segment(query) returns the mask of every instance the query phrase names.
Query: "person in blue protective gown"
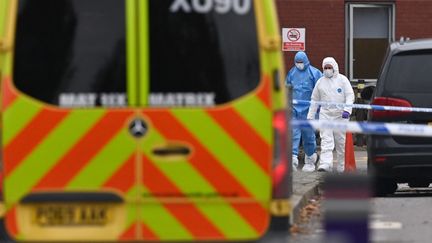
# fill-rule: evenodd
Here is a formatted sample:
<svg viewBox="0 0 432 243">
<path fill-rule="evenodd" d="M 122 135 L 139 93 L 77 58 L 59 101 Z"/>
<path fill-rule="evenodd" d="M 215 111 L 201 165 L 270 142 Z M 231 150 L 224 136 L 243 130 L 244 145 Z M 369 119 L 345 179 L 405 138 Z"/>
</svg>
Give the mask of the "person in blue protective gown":
<svg viewBox="0 0 432 243">
<path fill-rule="evenodd" d="M 286 79 L 286 85 L 292 86 L 293 92 L 293 99 L 310 101 L 311 99 L 312 92 L 317 82 L 322 76 L 322 74 L 320 70 L 312 66 L 305 52 L 301 51 L 296 53 L 294 60 L 295 64 L 288 73 Z M 316 148 L 316 141 L 315 132 L 311 129 L 304 129 L 294 128 L 292 135 L 292 143 L 293 147 L 292 154 L 293 155 L 292 160 L 293 170 L 297 170 L 298 164 L 298 157 L 300 142 L 301 140 L 303 143 L 303 147 L 305 154 L 305 164 L 302 170 L 308 172 L 315 171 L 315 164 L 317 159 Z M 306 120 L 309 109 L 309 105 L 301 104 L 293 105 L 292 113 L 292 119 Z"/>
</svg>

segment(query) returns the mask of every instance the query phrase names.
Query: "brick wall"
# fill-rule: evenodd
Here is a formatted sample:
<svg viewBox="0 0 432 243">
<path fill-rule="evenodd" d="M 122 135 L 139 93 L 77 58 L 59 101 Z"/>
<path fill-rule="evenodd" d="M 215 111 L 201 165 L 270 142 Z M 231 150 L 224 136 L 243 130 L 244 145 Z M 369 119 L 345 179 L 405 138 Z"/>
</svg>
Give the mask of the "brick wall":
<svg viewBox="0 0 432 243">
<path fill-rule="evenodd" d="M 344 68 L 345 64 L 345 4 L 344 0 L 276 0 L 280 24 L 281 28 L 286 27 L 306 28 L 306 52 L 313 66 L 321 70 L 321 66 L 323 58 L 329 56 L 333 56 L 339 64 L 340 72 L 345 74 Z M 293 65 L 295 52 L 284 52 L 285 63 L 287 72 Z"/>
<path fill-rule="evenodd" d="M 306 28 L 306 52 L 314 66 L 321 69 L 322 59 L 327 56 L 334 56 L 339 65 L 341 73 L 346 74 L 345 69 L 345 3 L 395 3 L 395 9 L 396 13 L 395 18 L 395 37 L 397 41 L 401 36 L 408 37 L 412 39 L 421 38 L 432 38 L 432 25 L 430 19 L 432 15 L 432 0 L 276 0 L 280 23 L 281 27 L 291 27 Z M 284 52 L 287 71 L 292 67 L 295 52 Z"/>
<path fill-rule="evenodd" d="M 422 38 L 432 38 L 432 26 L 431 22 L 432 10 L 432 1 L 428 0 L 398 0 L 396 4 L 396 32 L 395 36 L 397 41 L 402 36 L 406 37 L 410 37 L 411 39 Z"/>
</svg>

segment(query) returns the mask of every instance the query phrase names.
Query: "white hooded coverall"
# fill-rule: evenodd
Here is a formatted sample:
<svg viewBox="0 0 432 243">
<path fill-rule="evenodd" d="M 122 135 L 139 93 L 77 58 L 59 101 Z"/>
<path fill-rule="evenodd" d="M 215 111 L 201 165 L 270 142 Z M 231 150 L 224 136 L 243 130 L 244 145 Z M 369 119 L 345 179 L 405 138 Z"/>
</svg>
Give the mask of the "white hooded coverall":
<svg viewBox="0 0 432 243">
<path fill-rule="evenodd" d="M 339 68 L 334 58 L 328 57 L 323 60 L 322 66 L 324 71 L 324 66 L 330 64 L 333 68 L 334 72 L 332 77 L 328 78 L 324 76 L 319 79 L 312 93 L 311 99 L 312 101 L 344 103 L 349 104 L 353 104 L 354 100 L 354 93 L 351 85 L 348 79 L 343 75 L 339 73 Z M 345 158 L 345 143 L 346 135 L 344 131 L 320 130 L 321 142 L 321 147 L 320 164 L 318 169 L 323 169 L 327 171 L 331 171 L 333 167 L 333 149 L 336 148 L 337 160 L 338 164 L 336 169 L 340 172 L 344 172 Z M 320 108 L 319 119 L 322 120 L 327 120 L 348 121 L 348 119 L 343 119 L 342 116 L 343 110 L 352 113 L 352 107 L 346 107 L 343 109 L 333 107 L 329 108 L 324 106 Z M 307 117 L 307 119 L 314 119 L 318 106 L 315 104 L 311 104 Z"/>
</svg>

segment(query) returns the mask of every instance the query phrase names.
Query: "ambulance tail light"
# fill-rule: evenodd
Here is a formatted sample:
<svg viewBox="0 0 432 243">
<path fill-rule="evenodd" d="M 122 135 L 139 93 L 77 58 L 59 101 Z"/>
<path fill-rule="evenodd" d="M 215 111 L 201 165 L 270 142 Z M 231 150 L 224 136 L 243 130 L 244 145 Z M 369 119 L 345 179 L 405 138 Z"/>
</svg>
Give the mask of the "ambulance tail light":
<svg viewBox="0 0 432 243">
<path fill-rule="evenodd" d="M 3 197 L 4 190 L 3 192 L 4 184 L 4 174 L 3 170 L 0 169 L 0 218 L 4 218 L 5 217 L 6 209 L 4 201 L 4 195 Z M 5 239 L 1 237 L 0 235 L 0 239 Z M 0 232 L 1 234 L 1 229 Z"/>
<path fill-rule="evenodd" d="M 3 191 L 4 185 L 3 170 L 0 170 L 0 202 L 3 201 Z"/>
<path fill-rule="evenodd" d="M 288 155 L 288 134 L 289 130 L 287 119 L 287 115 L 286 110 L 281 110 L 274 113 L 273 121 L 274 137 L 274 156 L 272 177 L 273 189 L 273 198 L 287 198 L 289 194 L 289 170 L 292 168 L 289 166 Z"/>
</svg>

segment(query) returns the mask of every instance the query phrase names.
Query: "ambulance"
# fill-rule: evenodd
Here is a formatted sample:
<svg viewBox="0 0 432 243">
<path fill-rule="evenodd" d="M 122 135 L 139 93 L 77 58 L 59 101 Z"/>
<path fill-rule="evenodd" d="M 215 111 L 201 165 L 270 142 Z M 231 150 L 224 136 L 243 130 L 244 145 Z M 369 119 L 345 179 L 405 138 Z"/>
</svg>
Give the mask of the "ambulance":
<svg viewBox="0 0 432 243">
<path fill-rule="evenodd" d="M 245 0 L 0 0 L 0 48 L 2 136 L 2 187 L 4 211 L 0 229 L 2 240 L 57 242 L 164 242 L 225 242 L 258 241 L 278 226 L 287 232 L 291 210 L 290 155 L 287 97 L 282 78 L 284 73 L 276 11 L 274 1 Z"/>
</svg>

